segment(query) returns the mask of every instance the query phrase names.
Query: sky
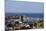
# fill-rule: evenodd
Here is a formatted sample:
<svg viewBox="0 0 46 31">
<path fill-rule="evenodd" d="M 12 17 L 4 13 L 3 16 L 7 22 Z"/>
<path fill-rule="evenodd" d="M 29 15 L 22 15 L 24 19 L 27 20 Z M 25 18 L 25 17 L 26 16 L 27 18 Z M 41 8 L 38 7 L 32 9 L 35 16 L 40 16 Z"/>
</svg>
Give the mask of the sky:
<svg viewBox="0 0 46 31">
<path fill-rule="evenodd" d="M 5 4 L 5 12 L 8 13 L 44 13 L 44 3 L 36 2 L 32 2 L 20 1 L 14 1 L 8 0 L 10 1 L 7 0 Z"/>
</svg>

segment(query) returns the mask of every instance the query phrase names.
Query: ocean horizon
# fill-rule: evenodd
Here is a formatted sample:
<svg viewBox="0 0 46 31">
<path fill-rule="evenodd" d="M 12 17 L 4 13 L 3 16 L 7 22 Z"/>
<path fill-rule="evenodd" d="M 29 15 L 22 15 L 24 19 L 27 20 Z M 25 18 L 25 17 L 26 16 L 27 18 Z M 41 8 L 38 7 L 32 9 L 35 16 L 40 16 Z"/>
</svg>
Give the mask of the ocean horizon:
<svg viewBox="0 0 46 31">
<path fill-rule="evenodd" d="M 36 18 L 44 18 L 44 13 L 5 13 L 5 16 L 28 16 Z"/>
</svg>

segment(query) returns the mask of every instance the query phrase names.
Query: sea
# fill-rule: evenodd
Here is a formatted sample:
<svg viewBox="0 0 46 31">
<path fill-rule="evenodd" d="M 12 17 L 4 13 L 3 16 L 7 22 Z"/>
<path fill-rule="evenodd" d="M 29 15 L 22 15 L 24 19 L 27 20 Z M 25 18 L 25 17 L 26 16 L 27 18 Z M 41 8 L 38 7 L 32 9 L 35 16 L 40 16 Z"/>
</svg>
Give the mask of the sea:
<svg viewBox="0 0 46 31">
<path fill-rule="evenodd" d="M 44 13 L 5 13 L 5 16 L 29 16 L 35 18 L 44 18 Z"/>
</svg>

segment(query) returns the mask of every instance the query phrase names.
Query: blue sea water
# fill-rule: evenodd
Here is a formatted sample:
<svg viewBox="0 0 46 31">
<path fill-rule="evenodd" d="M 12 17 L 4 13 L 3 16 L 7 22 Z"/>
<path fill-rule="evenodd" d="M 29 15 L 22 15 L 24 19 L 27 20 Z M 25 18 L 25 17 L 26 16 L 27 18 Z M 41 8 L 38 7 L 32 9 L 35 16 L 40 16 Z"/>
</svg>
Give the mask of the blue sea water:
<svg viewBox="0 0 46 31">
<path fill-rule="evenodd" d="M 36 18 L 44 18 L 44 14 L 42 13 L 5 13 L 5 16 L 30 16 Z"/>
</svg>

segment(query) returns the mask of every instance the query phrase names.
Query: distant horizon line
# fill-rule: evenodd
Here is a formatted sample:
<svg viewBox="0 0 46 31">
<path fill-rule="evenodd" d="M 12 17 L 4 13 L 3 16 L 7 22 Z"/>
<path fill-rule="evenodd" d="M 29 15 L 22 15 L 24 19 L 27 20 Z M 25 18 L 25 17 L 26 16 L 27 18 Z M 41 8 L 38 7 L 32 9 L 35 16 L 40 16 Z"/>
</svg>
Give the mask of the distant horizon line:
<svg viewBox="0 0 46 31">
<path fill-rule="evenodd" d="M 45 13 L 41 13 L 39 14 L 43 14 Z M 5 11 L 5 13 L 6 13 L 6 12 Z"/>
</svg>

